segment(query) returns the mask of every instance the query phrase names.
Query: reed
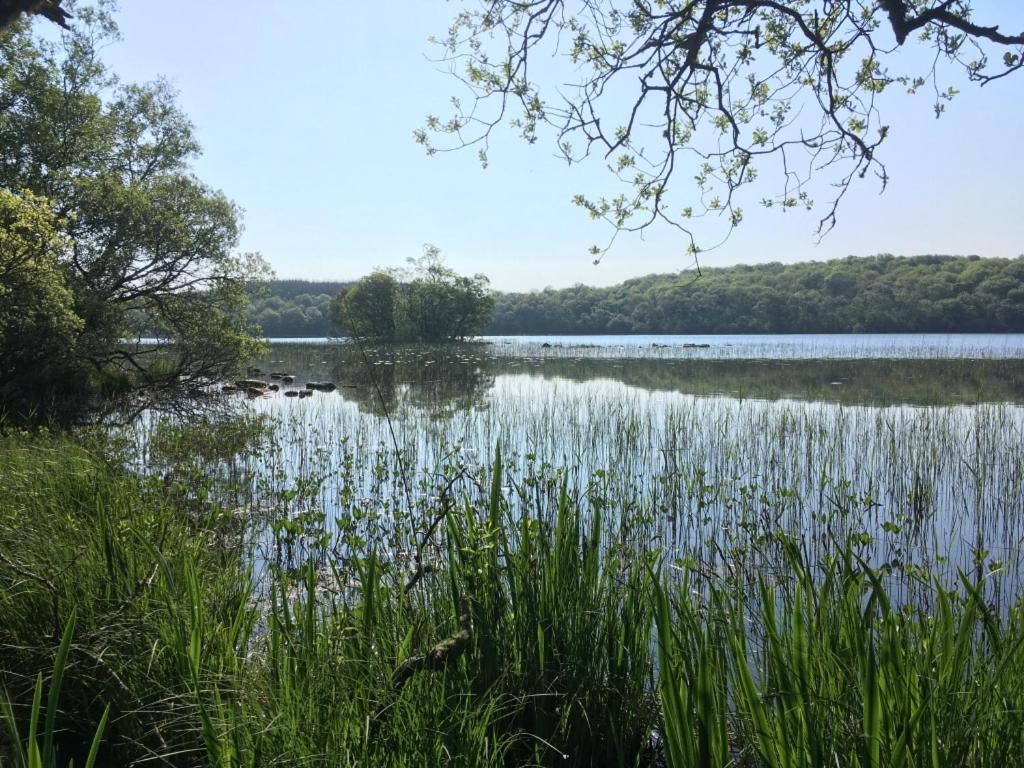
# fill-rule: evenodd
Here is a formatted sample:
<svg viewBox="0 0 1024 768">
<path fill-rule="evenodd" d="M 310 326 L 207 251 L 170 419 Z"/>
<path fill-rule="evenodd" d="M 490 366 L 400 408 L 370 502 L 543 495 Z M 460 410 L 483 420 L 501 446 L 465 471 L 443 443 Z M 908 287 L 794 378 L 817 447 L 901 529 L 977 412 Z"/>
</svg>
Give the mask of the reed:
<svg viewBox="0 0 1024 768">
<path fill-rule="evenodd" d="M 1024 668 L 1024 641 L 1018 605 L 1009 616 L 999 617 L 982 597 L 980 588 L 963 575 L 955 591 L 928 577 L 928 605 L 893 605 L 881 574 L 856 556 L 848 542 L 818 568 L 810 568 L 793 542 L 784 542 L 784 561 L 792 577 L 780 582 L 759 576 L 754 597 L 715 581 L 702 584 L 704 597 L 695 611 L 689 581 L 684 579 L 675 609 L 670 608 L 670 590 L 658 588 L 658 632 L 662 674 L 660 685 L 669 766 L 760 764 L 774 768 L 831 765 L 874 766 L 1014 765 L 1024 754 L 1020 681 Z"/>
<path fill-rule="evenodd" d="M 496 382 L 488 408 L 468 410 L 397 397 L 390 428 L 371 407 L 339 397 L 248 403 L 242 420 L 198 422 L 150 419 L 129 428 L 62 435 L 0 434 L 0 681 L 5 692 L 0 760 L 13 765 L 111 765 L 802 766 L 1008 766 L 1024 758 L 1024 628 L 1018 576 L 1022 510 L 1021 412 L 1013 406 L 863 408 L 721 399 L 657 399 L 604 383 L 593 386 L 515 377 Z"/>
</svg>

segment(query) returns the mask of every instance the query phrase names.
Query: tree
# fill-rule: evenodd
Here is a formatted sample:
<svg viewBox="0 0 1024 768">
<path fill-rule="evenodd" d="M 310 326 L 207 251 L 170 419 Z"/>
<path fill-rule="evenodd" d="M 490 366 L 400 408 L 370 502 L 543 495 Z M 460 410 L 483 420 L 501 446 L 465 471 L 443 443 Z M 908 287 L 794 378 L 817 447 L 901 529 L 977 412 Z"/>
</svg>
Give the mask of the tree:
<svg viewBox="0 0 1024 768">
<path fill-rule="evenodd" d="M 377 271 L 351 285 L 332 301 L 330 313 L 333 332 L 380 342 L 441 342 L 467 338 L 479 334 L 491 319 L 494 307 L 494 300 L 488 287 L 489 281 L 484 275 L 462 276 L 445 266 L 436 247 L 427 245 L 422 258 L 409 260 L 410 269 L 393 273 Z"/>
<path fill-rule="evenodd" d="M 76 25 L 54 42 L 33 37 L 23 23 L 0 33 L 0 179 L 0 189 L 28 191 L 46 199 L 68 245 L 57 258 L 73 297 L 73 311 L 82 320 L 62 377 L 88 381 L 91 389 L 133 393 L 149 403 L 178 400 L 181 395 L 230 374 L 258 348 L 250 328 L 241 318 L 248 301 L 244 284 L 265 274 L 259 257 L 235 254 L 239 230 L 237 208 L 220 193 L 207 187 L 192 174 L 188 163 L 200 150 L 168 84 L 122 85 L 104 66 L 97 53 L 117 30 L 101 7 L 76 9 Z M 122 343 L 142 335 L 156 335 L 173 347 Z"/>
<path fill-rule="evenodd" d="M 768 208 L 814 207 L 810 177 L 824 173 L 831 192 L 820 210 L 819 234 L 833 228 L 839 204 L 853 181 L 874 173 L 884 188 L 888 176 L 879 151 L 889 131 L 876 106 L 879 95 L 895 86 L 913 93 L 926 86 L 934 88 L 937 117 L 957 92 L 946 80 L 946 70 L 958 71 L 969 82 L 984 85 L 1024 69 L 1024 34 L 1005 34 L 989 19 L 975 21 L 970 0 L 544 0 L 492 0 L 458 14 L 441 44 L 453 74 L 467 86 L 470 98 L 453 97 L 454 111 L 447 119 L 431 115 L 415 137 L 432 152 L 476 145 L 485 165 L 491 131 L 508 119 L 528 143 L 539 140 L 543 128 L 551 129 L 559 155 L 572 164 L 599 153 L 628 190 L 613 198 L 578 195 L 574 202 L 618 231 L 635 231 L 661 220 L 685 232 L 692 254 L 700 251 L 691 221 L 704 216 L 721 217 L 725 235 L 744 218 L 739 192 L 767 171 L 776 180 L 774 190 L 759 199 Z M 904 70 L 903 46 L 926 49 L 922 71 Z M 680 175 L 694 199 L 678 198 Z M 610 244 L 590 249 L 598 259 Z"/>
<path fill-rule="evenodd" d="M 72 352 L 76 335 L 80 332 L 83 323 L 73 310 L 73 297 L 58 261 L 69 246 L 58 230 L 58 223 L 44 200 L 28 193 L 21 197 L 6 190 L 0 190 L 0 403 L 16 403 L 29 399 L 28 393 L 38 394 L 38 387 L 50 380 L 49 372 L 55 361 L 62 361 Z"/>
<path fill-rule="evenodd" d="M 901 258 L 884 255 L 822 262 L 746 265 L 705 270 L 701 281 L 680 281 L 677 274 L 647 275 L 616 286 L 596 289 L 579 286 L 555 291 L 497 294 L 495 317 L 484 332 L 496 334 L 599 333 L 725 333 L 974 332 L 1016 333 L 1024 330 L 1024 258 L 975 260 L 970 257 L 924 256 Z"/>
<path fill-rule="evenodd" d="M 62 0 L 0 0 L 0 30 L 10 26 L 17 22 L 22 14 L 39 15 L 63 27 L 67 28 L 70 15 L 61 5 Z"/>
<path fill-rule="evenodd" d="M 491 318 L 494 304 L 488 288 L 489 280 L 481 273 L 471 277 L 461 276 L 443 264 L 439 249 L 427 244 L 420 259 L 410 259 L 411 278 L 405 287 L 405 315 L 410 339 L 429 343 L 468 338 L 481 332 Z"/>
<path fill-rule="evenodd" d="M 394 341 L 396 337 L 396 318 L 398 313 L 399 297 L 398 283 L 392 275 L 382 271 L 376 271 L 356 282 L 332 301 L 330 313 L 332 326 L 335 332 L 343 331 L 351 336 L 368 338 L 387 343 Z"/>
</svg>

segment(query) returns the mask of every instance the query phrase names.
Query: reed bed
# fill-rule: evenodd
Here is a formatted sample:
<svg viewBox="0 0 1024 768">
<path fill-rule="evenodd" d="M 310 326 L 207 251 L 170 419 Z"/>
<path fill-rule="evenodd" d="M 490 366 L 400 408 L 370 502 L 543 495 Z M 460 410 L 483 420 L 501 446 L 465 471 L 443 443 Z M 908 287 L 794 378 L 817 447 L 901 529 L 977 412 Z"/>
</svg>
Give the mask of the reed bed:
<svg viewBox="0 0 1024 768">
<path fill-rule="evenodd" d="M 130 427 L 54 435 L 0 434 L 0 765 L 331 766 L 878 766 L 1005 766 L 1024 760 L 1024 610 L 1019 579 L 1024 512 L 1024 409 L 1014 404 L 886 406 L 696 396 L 634 388 L 613 377 L 583 381 L 538 375 L 530 358 L 491 376 L 468 347 L 448 382 L 416 355 L 414 380 L 395 358 L 369 381 L 349 379 L 316 347 L 310 378 L 336 378 L 341 393 L 317 393 L 301 402 L 278 396 L 246 401 L 218 416 L 183 421 L 150 415 Z"/>
<path fill-rule="evenodd" d="M 346 553 L 311 515 L 294 530 L 270 515 L 262 538 L 226 504 L 238 493 L 228 471 L 185 482 L 169 475 L 140 477 L 110 445 L 84 447 L 62 438 L 0 445 L 4 497 L 0 639 L 9 761 L 25 765 L 108 764 L 219 765 L 673 765 L 1006 765 L 1024 756 L 1024 637 L 1019 600 L 998 610 L 982 594 L 998 573 L 952 581 L 917 570 L 914 599 L 893 599 L 885 571 L 867 564 L 864 541 L 853 534 L 818 548 L 811 564 L 806 544 L 779 531 L 757 542 L 752 558 L 776 568 L 710 570 L 706 564 L 637 545 L 651 533 L 643 525 L 623 530 L 624 510 L 597 486 L 575 492 L 567 470 L 518 473 L 497 451 L 483 482 L 459 469 L 451 472 L 412 534 L 408 559 L 385 552 L 387 536 L 348 541 Z"/>
<path fill-rule="evenodd" d="M 493 336 L 480 338 L 500 351 L 506 351 L 517 356 L 530 355 L 542 357 L 583 356 L 601 358 L 710 359 L 768 360 L 833 359 L 932 359 L 936 360 L 1018 358 L 1024 357 L 1024 334 L 989 334 L 859 334 L 719 334 L 697 335 L 612 335 Z"/>
<path fill-rule="evenodd" d="M 494 377 L 482 395 L 456 405 L 409 385 L 398 385 L 384 412 L 374 391 L 364 400 L 345 389 L 300 403 L 281 397 L 254 400 L 244 407 L 270 424 L 256 450 L 241 459 L 250 486 L 239 494 L 238 506 L 256 510 L 285 491 L 298 489 L 290 509 L 320 515 L 342 551 L 347 534 L 367 542 L 387 533 L 382 552 L 408 557 L 409 522 L 420 520 L 452 471 L 484 484 L 494 444 L 503 445 L 505 467 L 513 474 L 542 476 L 565 470 L 573 491 L 602 493 L 624 511 L 611 525 L 625 527 L 633 538 L 672 557 L 694 559 L 715 570 L 743 557 L 757 539 L 778 530 L 813 543 L 854 533 L 871 542 L 871 564 L 915 565 L 954 577 L 958 568 L 979 573 L 992 569 L 1008 575 L 997 586 L 1016 591 L 1024 529 L 1024 407 L 1001 403 L 954 406 L 845 406 L 833 403 L 694 396 L 637 389 L 606 378 L 580 382 L 513 372 Z M 172 448 L 176 427 L 163 426 L 160 443 L 172 458 L 189 452 Z M 159 455 L 146 455 L 147 467 L 164 467 Z M 148 433 L 137 438 L 142 446 L 152 441 Z M 512 494 L 513 510 L 522 501 Z"/>
</svg>

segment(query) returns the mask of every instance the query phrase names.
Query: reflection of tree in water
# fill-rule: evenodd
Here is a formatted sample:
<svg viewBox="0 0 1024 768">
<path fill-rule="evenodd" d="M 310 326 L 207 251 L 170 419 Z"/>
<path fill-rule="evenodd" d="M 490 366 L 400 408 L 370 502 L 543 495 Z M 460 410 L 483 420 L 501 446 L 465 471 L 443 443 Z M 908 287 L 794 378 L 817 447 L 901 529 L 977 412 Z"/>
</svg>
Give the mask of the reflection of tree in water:
<svg viewBox="0 0 1024 768">
<path fill-rule="evenodd" d="M 785 398 L 855 405 L 907 404 L 932 405 L 985 402 L 1024 402 L 1024 359 L 849 359 L 821 360 L 641 358 L 623 359 L 551 356 L 528 370 L 535 375 L 581 382 L 604 379 L 651 391 L 677 392 L 701 396 L 717 395 L 774 400 Z M 522 358 L 507 356 L 491 362 L 505 373 Z"/>
<path fill-rule="evenodd" d="M 344 398 L 371 412 L 381 413 L 383 403 L 391 412 L 401 406 L 411 406 L 438 416 L 449 414 L 455 411 L 481 407 L 485 402 L 485 396 L 494 384 L 495 373 L 492 359 L 488 357 L 482 344 L 433 347 L 402 346 L 391 348 L 365 348 L 365 357 L 355 345 L 346 345 L 334 362 L 333 371 Z"/>
<path fill-rule="evenodd" d="M 486 396 L 498 376 L 519 374 L 581 382 L 604 379 L 651 391 L 773 399 L 786 398 L 863 405 L 897 403 L 929 405 L 981 402 L 1024 402 L 1024 359 L 953 360 L 930 359 L 786 360 L 697 359 L 684 357 L 618 359 L 586 356 L 585 350 L 568 348 L 540 355 L 495 354 L 490 345 L 469 343 L 438 346 L 365 347 L 365 359 L 356 345 L 274 345 L 270 360 L 259 364 L 265 370 L 287 370 L 295 374 L 297 388 L 309 381 L 329 379 L 338 384 L 340 395 L 367 412 L 381 413 L 381 396 L 389 412 L 406 405 L 439 416 L 486 405 Z"/>
</svg>

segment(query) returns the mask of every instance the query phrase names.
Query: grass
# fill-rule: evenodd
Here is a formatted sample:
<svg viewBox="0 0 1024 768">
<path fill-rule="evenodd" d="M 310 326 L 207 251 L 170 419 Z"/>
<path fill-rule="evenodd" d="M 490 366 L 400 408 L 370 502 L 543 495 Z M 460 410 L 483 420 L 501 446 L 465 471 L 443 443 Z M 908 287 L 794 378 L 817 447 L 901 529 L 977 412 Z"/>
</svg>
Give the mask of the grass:
<svg viewBox="0 0 1024 768">
<path fill-rule="evenodd" d="M 144 420 L 126 428 L 59 435 L 0 433 L 0 765 L 320 766 L 980 766 L 1017 764 L 1024 755 L 1024 667 L 1019 543 L 1024 535 L 1024 426 L 1018 406 L 866 407 L 645 393 L 608 379 L 575 383 L 571 360 L 523 360 L 491 373 L 473 345 L 462 350 L 450 376 L 432 370 L 442 358 L 382 359 L 375 375 L 393 422 L 378 414 L 376 388 L 350 389 L 345 366 L 334 371 L 327 348 L 302 348 L 308 364 L 289 369 L 303 377 L 338 379 L 341 394 L 243 401 L 235 419 Z M 647 380 L 638 363 L 613 378 Z M 957 364 L 965 382 L 975 367 Z"/>
<path fill-rule="evenodd" d="M 1024 636 L 1019 605 L 1006 617 L 998 617 L 966 576 L 955 592 L 930 578 L 927 606 L 893 605 L 881 575 L 856 557 L 848 545 L 812 573 L 792 542 L 783 542 L 784 559 L 793 577 L 780 584 L 763 577 L 757 579 L 757 595 L 750 600 L 728 585 L 710 584 L 701 611 L 694 611 L 690 594 L 681 594 L 677 610 L 672 610 L 668 591 L 659 587 L 658 625 L 662 675 L 659 687 L 666 723 L 669 766 L 754 764 L 782 768 L 831 765 L 876 766 L 1016 765 L 1024 756 L 1024 740 L 1020 731 L 1024 709 L 1020 680 L 1024 670 Z"/>
<path fill-rule="evenodd" d="M 19 733 L 17 719 L 11 699 L 6 695 L 0 708 L 11 745 L 11 758 L 14 765 L 20 768 L 51 768 L 57 765 L 55 742 L 55 730 L 61 685 L 75 627 L 75 614 L 73 610 L 64 629 L 51 674 L 43 727 L 43 742 L 41 748 L 38 739 L 40 716 L 42 712 L 43 672 L 38 672 L 29 717 L 27 741 L 23 744 Z M 94 768 L 111 708 L 107 705 L 101 717 L 84 762 L 85 768 Z"/>
<path fill-rule="evenodd" d="M 393 445 L 387 421 L 373 408 L 370 388 L 350 389 L 345 366 L 334 371 L 329 347 L 307 347 L 302 360 L 283 359 L 272 364 L 316 379 L 333 378 L 342 385 L 338 393 L 319 393 L 300 403 L 279 396 L 238 404 L 272 423 L 256 454 L 243 456 L 232 469 L 240 479 L 237 507 L 263 512 L 269 501 L 291 493 L 290 510 L 309 514 L 287 524 L 297 529 L 315 516 L 341 544 L 336 556 L 377 542 L 381 553 L 406 558 L 417 521 L 430 518 L 430 507 L 449 474 L 464 473 L 475 481 L 464 486 L 476 505 L 487 503 L 476 486 L 487 485 L 492 447 L 500 441 L 507 474 L 532 484 L 505 494 L 514 515 L 533 505 L 548 514 L 557 504 L 559 472 L 568 472 L 571 494 L 600 494 L 619 511 L 605 524 L 664 552 L 666 559 L 695 560 L 712 570 L 740 560 L 748 568 L 775 566 L 751 562 L 759 538 L 778 530 L 816 542 L 827 536 L 861 535 L 872 541 L 869 563 L 917 566 L 955 580 L 957 569 L 1019 571 L 1024 526 L 1024 421 L 1021 407 L 1003 403 L 968 406 L 845 406 L 832 403 L 694 396 L 637 389 L 604 377 L 580 383 L 558 375 L 544 379 L 529 359 L 480 385 L 478 354 L 465 350 L 452 381 L 425 357 L 373 367 L 385 381 L 398 450 Z M 150 462 L 150 470 L 178 472 L 183 464 L 208 473 L 210 464 L 199 466 L 185 439 L 177 461 Z M 449 387 L 457 379 L 477 394 L 451 402 Z M 1013 591 L 994 579 L 986 589 Z M 917 590 L 916 582 L 908 581 L 894 589 Z M 629 371 L 639 365 L 620 360 Z"/>
<path fill-rule="evenodd" d="M 485 473 L 451 460 L 439 477 L 419 477 L 413 515 L 399 516 L 401 502 L 355 520 L 338 535 L 315 504 L 324 487 L 314 482 L 276 494 L 273 514 L 239 517 L 237 503 L 249 493 L 266 492 L 243 459 L 255 442 L 268 452 L 266 431 L 233 426 L 214 439 L 210 426 L 171 430 L 152 443 L 154 474 L 137 473 L 132 448 L 93 436 L 8 435 L 0 440 L 0 658 L 7 728 L 0 746 L 0 765 L 330 766 L 912 766 L 1017 764 L 1024 756 L 1024 631 L 1019 598 L 993 608 L 990 587 L 1000 573 L 956 575 L 870 564 L 874 551 L 853 528 L 814 547 L 762 523 L 724 568 L 651 543 L 659 526 L 638 519 L 608 475 L 595 474 L 583 489 L 570 470 L 536 464 L 523 468 L 496 449 Z"/>
</svg>

